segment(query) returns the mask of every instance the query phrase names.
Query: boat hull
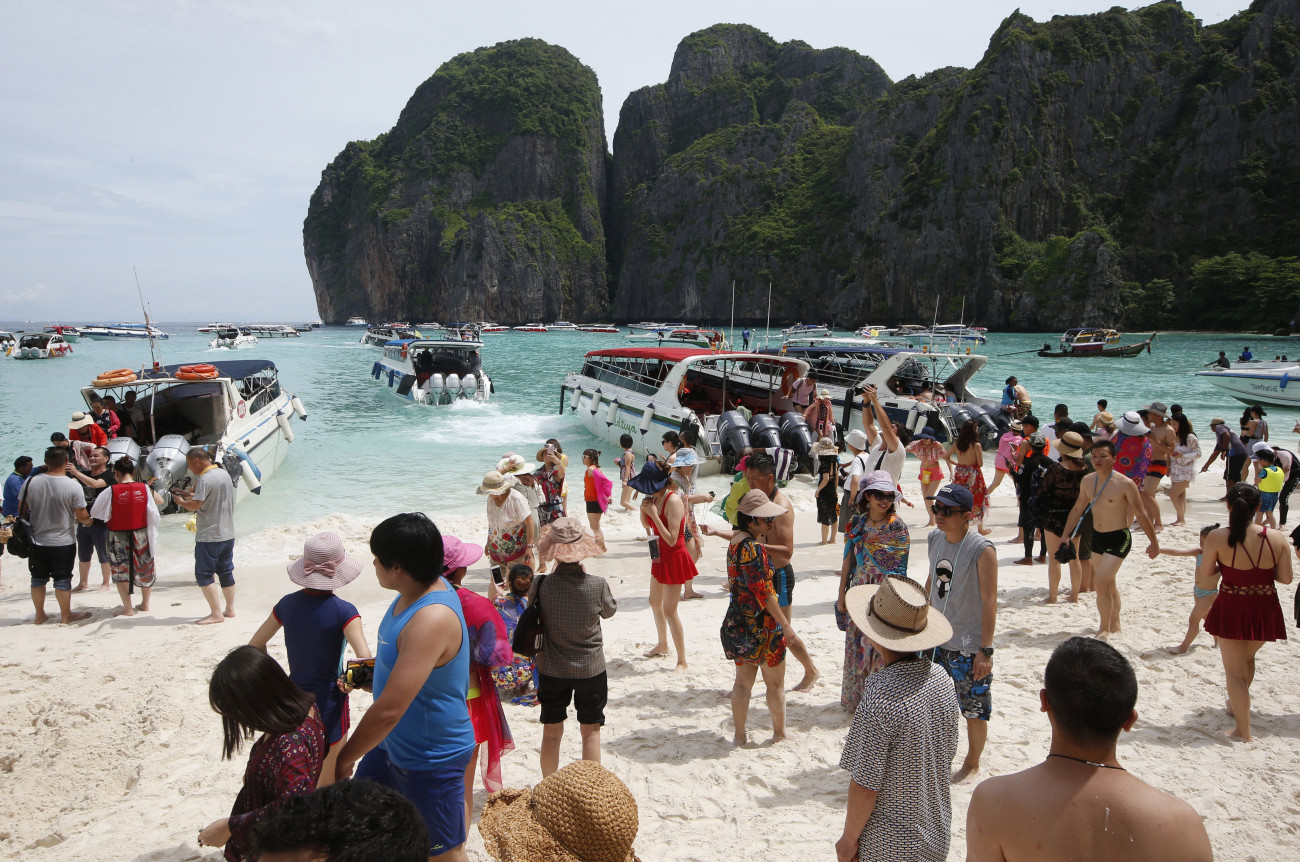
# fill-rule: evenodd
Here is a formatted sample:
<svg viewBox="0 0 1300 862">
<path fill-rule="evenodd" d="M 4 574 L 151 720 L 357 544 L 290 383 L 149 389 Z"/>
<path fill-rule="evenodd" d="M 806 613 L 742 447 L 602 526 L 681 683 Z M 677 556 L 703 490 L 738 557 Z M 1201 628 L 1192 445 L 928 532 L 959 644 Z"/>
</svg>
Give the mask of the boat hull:
<svg viewBox="0 0 1300 862">
<path fill-rule="evenodd" d="M 1272 372 L 1252 371 L 1248 369 L 1229 369 L 1197 372 L 1197 376 L 1206 378 L 1209 382 L 1243 403 L 1296 408 L 1300 408 L 1300 365 L 1290 368 Z"/>
</svg>

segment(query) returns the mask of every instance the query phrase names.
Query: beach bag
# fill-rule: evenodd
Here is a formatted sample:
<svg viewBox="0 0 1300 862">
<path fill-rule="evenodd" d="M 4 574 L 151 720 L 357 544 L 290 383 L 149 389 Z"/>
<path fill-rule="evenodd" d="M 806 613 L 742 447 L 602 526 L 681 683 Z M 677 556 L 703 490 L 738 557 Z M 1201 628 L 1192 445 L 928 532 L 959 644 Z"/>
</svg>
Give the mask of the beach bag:
<svg viewBox="0 0 1300 862">
<path fill-rule="evenodd" d="M 20 517 L 8 526 L 12 533 L 5 546 L 6 551 L 19 559 L 25 559 L 29 557 L 32 545 L 31 529 L 29 523 Z"/>
<path fill-rule="evenodd" d="M 512 649 L 516 654 L 531 658 L 541 651 L 544 645 L 545 630 L 541 612 L 541 588 L 547 576 L 543 575 L 537 578 L 533 601 L 520 615 L 511 643 Z"/>
</svg>

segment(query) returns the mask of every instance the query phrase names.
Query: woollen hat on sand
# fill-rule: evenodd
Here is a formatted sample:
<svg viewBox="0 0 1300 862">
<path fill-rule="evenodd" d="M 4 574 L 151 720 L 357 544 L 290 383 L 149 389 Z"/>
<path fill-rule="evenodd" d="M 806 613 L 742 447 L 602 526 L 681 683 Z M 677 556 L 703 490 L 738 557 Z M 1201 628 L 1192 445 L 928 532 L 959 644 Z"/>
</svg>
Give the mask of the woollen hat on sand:
<svg viewBox="0 0 1300 862">
<path fill-rule="evenodd" d="M 302 557 L 287 564 L 286 570 L 291 581 L 308 589 L 333 591 L 353 581 L 361 572 L 363 566 L 346 552 L 341 538 L 333 532 L 322 532 L 306 540 Z"/>
<path fill-rule="evenodd" d="M 604 767 L 592 761 L 572 762 L 544 779 L 531 790 L 505 790 L 489 795 L 478 824 L 485 848 L 491 857 L 499 862 L 640 862 L 632 847 L 639 825 L 636 801 L 626 786 Z"/>
<path fill-rule="evenodd" d="M 581 521 L 573 517 L 564 517 L 556 520 L 543 528 L 538 545 L 539 562 L 544 563 L 553 559 L 561 562 L 574 563 L 603 553 L 598 544 L 595 537 Z"/>
<path fill-rule="evenodd" d="M 851 619 L 870 640 L 895 652 L 913 652 L 932 648 L 944 643 L 952 637 L 952 626 L 943 614 L 931 607 L 923 589 L 908 578 L 886 577 L 881 584 L 853 586 L 845 595 L 846 608 Z"/>
</svg>

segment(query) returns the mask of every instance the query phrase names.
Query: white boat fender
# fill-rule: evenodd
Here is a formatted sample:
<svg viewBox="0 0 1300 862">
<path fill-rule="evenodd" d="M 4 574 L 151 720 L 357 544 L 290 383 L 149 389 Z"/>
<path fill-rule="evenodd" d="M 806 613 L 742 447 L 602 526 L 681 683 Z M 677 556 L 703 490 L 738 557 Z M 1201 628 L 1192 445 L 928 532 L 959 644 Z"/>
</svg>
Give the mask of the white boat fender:
<svg viewBox="0 0 1300 862">
<path fill-rule="evenodd" d="M 307 417 L 307 412 L 303 404 L 297 396 L 292 396 L 290 403 L 294 412 L 301 420 L 306 421 Z"/>
<path fill-rule="evenodd" d="M 639 425 L 639 431 L 642 435 L 647 434 L 654 419 L 654 403 L 652 402 L 644 409 L 641 421 Z"/>
<path fill-rule="evenodd" d="M 260 495 L 261 489 L 261 476 L 260 471 L 250 457 L 240 447 L 230 446 L 229 451 L 236 455 L 241 461 L 241 475 L 250 492 L 254 494 Z"/>
<path fill-rule="evenodd" d="M 474 374 L 466 374 L 461 379 L 461 388 L 467 397 L 473 397 L 477 390 L 478 386 L 478 382 Z"/>
<path fill-rule="evenodd" d="M 575 388 L 569 402 L 569 406 L 572 411 L 575 411 L 579 405 L 583 391 L 580 386 Z"/>
<path fill-rule="evenodd" d="M 289 418 L 284 412 L 277 412 L 277 422 L 286 442 L 291 444 L 294 440 L 294 434 L 291 428 Z"/>
<path fill-rule="evenodd" d="M 593 418 L 599 410 L 601 401 L 600 391 L 598 388 L 592 395 L 589 407 L 589 413 Z"/>
<path fill-rule="evenodd" d="M 609 406 L 606 412 L 606 424 L 608 428 L 613 425 L 617 419 L 619 410 L 619 403 L 616 397 L 610 401 Z"/>
</svg>

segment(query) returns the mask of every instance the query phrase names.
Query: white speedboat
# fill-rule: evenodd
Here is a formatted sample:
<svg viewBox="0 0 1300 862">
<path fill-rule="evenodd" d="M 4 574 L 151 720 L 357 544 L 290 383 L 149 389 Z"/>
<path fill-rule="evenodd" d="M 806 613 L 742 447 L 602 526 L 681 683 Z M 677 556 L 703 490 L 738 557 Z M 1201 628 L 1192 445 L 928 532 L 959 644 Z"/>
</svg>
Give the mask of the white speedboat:
<svg viewBox="0 0 1300 862">
<path fill-rule="evenodd" d="M 573 323 L 566 321 L 557 321 L 547 325 L 548 331 L 577 331 L 578 327 Z"/>
<path fill-rule="evenodd" d="M 810 366 L 801 359 L 741 352 L 716 352 L 699 348 L 669 347 L 626 347 L 588 352 L 581 370 L 567 374 L 561 390 L 561 411 L 569 411 L 589 432 L 617 447 L 623 433 L 631 434 L 640 453 L 659 453 L 662 433 L 671 429 L 696 438 L 695 447 L 701 459 L 700 473 L 731 471 L 745 446 L 792 448 L 805 466 L 814 439 L 801 411 L 786 393 L 791 382 L 805 375 Z M 755 414 L 748 421 L 738 407 Z"/>
<path fill-rule="evenodd" d="M 241 327 L 254 335 L 265 338 L 275 338 L 300 337 L 301 333 L 296 327 L 285 324 L 253 324 Z"/>
<path fill-rule="evenodd" d="M 349 317 L 344 325 L 348 326 L 368 326 L 368 322 L 363 317 L 357 316 Z"/>
<path fill-rule="evenodd" d="M 798 323 L 790 327 L 781 331 L 783 336 L 811 336 L 830 337 L 832 333 L 831 329 L 824 325 Z"/>
<path fill-rule="evenodd" d="M 685 328 L 649 334 L 661 346 L 671 347 L 689 346 L 713 349 L 727 349 L 728 345 L 725 336 L 718 330 Z M 649 336 L 638 336 L 643 339 Z"/>
<path fill-rule="evenodd" d="M 124 323 L 115 325 L 101 325 L 81 327 L 80 332 L 83 337 L 93 340 L 106 340 L 120 338 L 149 339 L 167 339 L 169 335 L 153 325 Z"/>
<path fill-rule="evenodd" d="M 381 347 L 390 341 L 401 339 L 418 339 L 424 337 L 419 331 L 404 324 L 391 324 L 383 326 L 370 326 L 361 338 L 361 343 Z"/>
<path fill-rule="evenodd" d="M 608 324 L 598 323 L 596 324 L 583 324 L 577 326 L 578 331 L 592 333 L 611 333 L 615 334 L 620 332 L 620 328 L 614 324 Z"/>
<path fill-rule="evenodd" d="M 513 327 L 513 331 L 530 332 L 549 332 L 549 327 L 540 323 L 528 323 L 523 325 Z"/>
<path fill-rule="evenodd" d="M 222 327 L 215 330 L 215 338 L 208 344 L 211 349 L 244 349 L 254 347 L 258 344 L 258 337 L 247 329 L 234 327 Z"/>
<path fill-rule="evenodd" d="M 645 321 L 627 325 L 630 329 L 636 331 L 654 331 L 663 330 L 670 331 L 674 329 L 686 328 L 687 324 L 670 322 L 662 323 Z"/>
<path fill-rule="evenodd" d="M 307 413 L 298 398 L 281 388 L 275 363 L 263 359 L 231 360 L 206 364 L 161 366 L 136 372 L 125 369 L 107 372 L 80 391 L 86 404 L 112 393 L 120 405 L 128 391 L 135 391 L 144 420 L 136 439 L 121 437 L 109 441 L 110 463 L 125 454 L 144 464 L 138 478 L 158 477 L 157 489 L 164 496 L 164 513 L 179 511 L 171 496 L 172 487 L 191 487 L 195 479 L 185 465 L 185 454 L 193 445 L 207 448 L 215 464 L 227 470 L 235 484 L 237 502 L 251 493 L 257 493 L 283 461 L 294 438 L 291 421 L 295 416 L 305 421 Z"/>
<path fill-rule="evenodd" d="M 966 326 L 959 324 L 948 324 L 921 328 L 913 327 L 901 327 L 897 334 L 916 339 L 927 339 L 935 341 L 949 341 L 955 344 L 982 344 L 987 342 L 986 329 Z"/>
<path fill-rule="evenodd" d="M 479 324 L 480 333 L 497 333 L 510 331 L 510 327 L 493 322 L 483 322 Z"/>
<path fill-rule="evenodd" d="M 880 325 L 867 324 L 855 331 L 855 335 L 866 338 L 877 338 L 890 335 L 894 335 L 897 331 L 896 328 Z"/>
<path fill-rule="evenodd" d="M 1296 408 L 1300 408 L 1300 363 L 1293 361 L 1253 361 L 1233 363 L 1231 368 L 1214 368 L 1197 372 L 1197 376 L 1222 389 L 1236 399 L 1244 403 Z"/>
<path fill-rule="evenodd" d="M 235 328 L 235 324 L 227 322 L 223 323 L 212 323 L 196 328 L 196 331 L 202 333 L 214 333 L 220 330 Z"/>
<path fill-rule="evenodd" d="M 14 359 L 30 360 L 62 357 L 72 353 L 72 347 L 57 333 L 33 333 L 23 335 L 16 347 L 12 348 L 11 354 Z"/>
<path fill-rule="evenodd" d="M 441 339 L 401 339 L 388 342 L 383 348 L 383 356 L 372 365 L 371 378 L 385 384 L 394 395 L 424 405 L 445 405 L 463 399 L 485 402 L 490 399 L 492 383 L 482 368 L 481 357 L 482 342 L 470 337 L 457 336 Z"/>
<path fill-rule="evenodd" d="M 67 343 L 76 343 L 81 335 L 77 327 L 64 325 L 51 325 L 44 328 L 43 332 L 47 334 L 60 334 Z"/>
</svg>

